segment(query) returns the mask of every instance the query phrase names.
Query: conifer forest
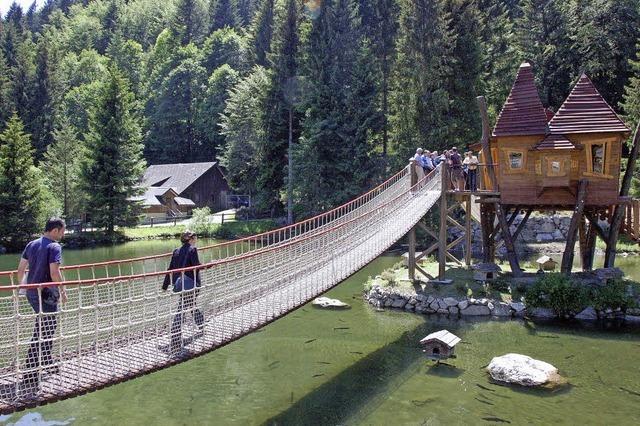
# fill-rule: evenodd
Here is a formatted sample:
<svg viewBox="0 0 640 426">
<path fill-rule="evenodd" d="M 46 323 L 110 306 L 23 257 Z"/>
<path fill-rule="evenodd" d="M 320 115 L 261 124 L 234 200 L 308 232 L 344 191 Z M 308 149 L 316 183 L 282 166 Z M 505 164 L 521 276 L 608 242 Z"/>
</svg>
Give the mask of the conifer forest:
<svg viewBox="0 0 640 426">
<path fill-rule="evenodd" d="M 139 193 L 138 183 L 147 164 L 219 161 L 235 194 L 251 194 L 255 211 L 272 216 L 282 215 L 286 208 L 289 165 L 291 159 L 292 198 L 297 220 L 349 200 L 405 165 L 417 147 L 435 150 L 456 146 L 463 148 L 479 140 L 482 129 L 475 97 L 485 95 L 493 121 L 507 97 L 520 62 L 531 62 L 543 104 L 555 112 L 583 71 L 587 73 L 609 104 L 633 127 L 640 117 L 640 63 L 637 50 L 640 33 L 640 0 L 66 0 L 45 0 L 24 8 L 14 2 L 0 18 L 0 212 L 1 235 L 18 238 L 31 231 L 40 218 L 56 213 L 72 219 L 88 212 L 104 230 L 137 221 L 131 198 Z"/>
</svg>

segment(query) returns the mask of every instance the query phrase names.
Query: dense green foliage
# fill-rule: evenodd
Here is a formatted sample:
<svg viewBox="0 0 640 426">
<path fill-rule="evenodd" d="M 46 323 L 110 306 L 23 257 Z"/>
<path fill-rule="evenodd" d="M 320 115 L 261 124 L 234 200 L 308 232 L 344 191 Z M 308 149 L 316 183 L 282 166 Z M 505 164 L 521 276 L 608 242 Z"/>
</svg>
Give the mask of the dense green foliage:
<svg viewBox="0 0 640 426">
<path fill-rule="evenodd" d="M 45 200 L 43 179 L 38 169 L 33 166 L 33 149 L 29 140 L 29 135 L 24 132 L 24 126 L 15 113 L 9 121 L 5 130 L 0 135 L 0 218 L 0 240 L 10 248 L 16 248 L 25 241 L 40 228 L 39 224 L 45 213 Z"/>
<path fill-rule="evenodd" d="M 55 153 L 71 142 L 78 152 L 89 151 L 96 138 L 95 112 L 104 82 L 114 71 L 128 81 L 130 110 L 140 112 L 140 129 L 130 134 L 134 145 L 144 143 L 144 158 L 149 164 L 206 161 L 222 161 L 234 192 L 253 195 L 256 210 L 273 215 L 282 215 L 286 199 L 292 198 L 299 215 L 306 216 L 347 200 L 405 163 L 417 146 L 433 150 L 455 145 L 463 147 L 478 140 L 480 129 L 475 97 L 486 95 L 492 119 L 499 113 L 521 60 L 532 62 L 544 106 L 556 110 L 581 73 L 587 71 L 607 101 L 632 123 L 640 118 L 640 71 L 636 46 L 640 32 L 640 0 L 166 0 L 49 0 L 38 8 L 12 5 L 0 22 L 0 132 L 15 112 L 24 125 L 37 167 L 53 167 Z M 58 192 L 65 179 L 57 172 L 48 185 L 56 190 L 67 216 L 77 216 L 92 209 L 86 183 Z M 289 134 L 294 146 L 289 154 Z M 74 160 L 67 155 L 61 163 Z"/>
</svg>

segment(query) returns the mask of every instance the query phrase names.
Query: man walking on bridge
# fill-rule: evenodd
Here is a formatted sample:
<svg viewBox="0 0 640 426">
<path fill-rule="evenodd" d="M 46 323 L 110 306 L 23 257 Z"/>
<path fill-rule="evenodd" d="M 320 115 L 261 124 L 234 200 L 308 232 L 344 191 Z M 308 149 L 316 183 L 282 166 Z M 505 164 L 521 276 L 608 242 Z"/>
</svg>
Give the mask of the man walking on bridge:
<svg viewBox="0 0 640 426">
<path fill-rule="evenodd" d="M 42 365 L 46 366 L 54 363 L 51 353 L 53 338 L 57 325 L 57 305 L 59 300 L 66 301 L 66 294 L 63 286 L 48 286 L 37 288 L 29 288 L 26 293 L 29 303 L 37 315 L 31 342 L 27 355 L 26 364 L 27 371 L 23 379 L 27 391 L 34 392 L 38 390 L 39 378 L 39 367 Z M 51 218 L 46 223 L 43 236 L 28 243 L 22 255 L 18 268 L 18 280 L 22 284 L 27 266 L 29 270 L 27 275 L 26 284 L 53 283 L 62 282 L 60 267 L 62 260 L 62 248 L 58 242 L 64 235 L 66 226 L 64 220 L 57 218 Z M 51 366 L 48 371 L 56 372 L 58 366 Z"/>
</svg>

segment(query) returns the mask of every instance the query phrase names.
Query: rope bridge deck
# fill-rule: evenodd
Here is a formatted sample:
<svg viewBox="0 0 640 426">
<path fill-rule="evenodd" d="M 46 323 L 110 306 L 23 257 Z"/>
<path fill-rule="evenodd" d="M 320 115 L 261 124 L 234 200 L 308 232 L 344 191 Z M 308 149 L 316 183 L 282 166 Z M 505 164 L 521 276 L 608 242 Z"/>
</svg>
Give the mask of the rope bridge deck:
<svg viewBox="0 0 640 426">
<path fill-rule="evenodd" d="M 201 288 L 180 293 L 164 292 L 159 290 L 166 273 L 160 265 L 166 267 L 169 255 L 164 255 L 69 268 L 79 279 L 64 282 L 69 299 L 57 312 L 50 314 L 35 314 L 25 297 L 18 294 L 19 287 L 43 289 L 43 285 L 6 285 L 0 288 L 0 413 L 5 413 L 73 396 L 136 377 L 211 351 L 251 332 L 301 306 L 339 283 L 380 255 L 412 228 L 440 197 L 441 179 L 439 169 L 410 188 L 410 173 L 408 167 L 374 190 L 336 209 L 295 225 L 245 239 L 200 249 L 206 263 L 197 267 L 177 270 L 181 273 L 197 269 L 201 275 Z M 52 338 L 41 337 L 37 343 L 52 344 L 50 365 L 40 352 L 38 362 L 27 363 L 27 352 L 33 345 L 34 323 L 40 318 L 41 336 L 46 335 L 47 317 L 54 317 L 58 325 Z M 182 327 L 180 353 L 171 352 L 171 324 L 178 312 L 189 317 Z M 204 313 L 205 323 L 200 329 L 191 319 L 192 307 L 179 302 L 193 296 L 197 290 L 197 307 Z M 92 278 L 97 269 L 110 276 Z M 11 272 L 4 275 L 10 283 L 16 276 Z M 111 274 L 114 267 L 120 268 L 121 276 Z"/>
</svg>

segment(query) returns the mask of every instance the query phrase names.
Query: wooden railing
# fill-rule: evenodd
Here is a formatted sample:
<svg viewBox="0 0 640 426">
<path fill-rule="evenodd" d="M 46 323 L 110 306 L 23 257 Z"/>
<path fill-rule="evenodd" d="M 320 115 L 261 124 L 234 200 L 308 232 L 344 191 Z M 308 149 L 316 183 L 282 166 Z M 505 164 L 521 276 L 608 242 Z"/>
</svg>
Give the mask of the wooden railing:
<svg viewBox="0 0 640 426">
<path fill-rule="evenodd" d="M 625 216 L 623 220 L 621 231 L 635 241 L 640 242 L 640 199 L 633 199 L 625 208 Z"/>
</svg>

